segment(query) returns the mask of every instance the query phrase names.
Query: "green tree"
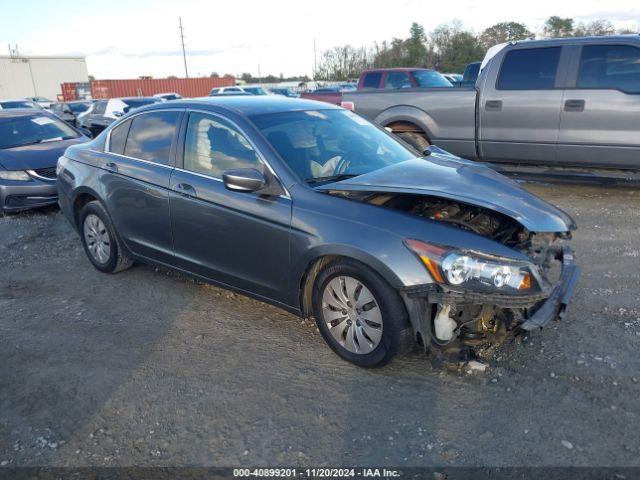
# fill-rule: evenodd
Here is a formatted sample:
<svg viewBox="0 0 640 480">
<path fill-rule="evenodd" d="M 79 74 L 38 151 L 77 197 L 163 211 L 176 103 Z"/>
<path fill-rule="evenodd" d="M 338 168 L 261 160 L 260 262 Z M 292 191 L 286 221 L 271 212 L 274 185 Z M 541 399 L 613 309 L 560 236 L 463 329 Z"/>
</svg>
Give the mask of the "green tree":
<svg viewBox="0 0 640 480">
<path fill-rule="evenodd" d="M 442 25 L 438 27 L 431 33 L 430 38 L 431 44 L 434 50 L 434 56 L 433 67 L 439 71 L 444 72 L 462 72 L 468 63 L 480 60 L 484 57 L 485 49 L 478 38 L 471 32 L 463 29 L 459 22 L 455 22 L 450 25 Z"/>
<path fill-rule="evenodd" d="M 416 67 L 425 67 L 428 60 L 429 51 L 427 47 L 427 37 L 423 26 L 415 22 L 413 22 L 410 28 L 410 37 L 405 42 L 407 58 L 407 66 Z"/>
<path fill-rule="evenodd" d="M 524 24 L 515 22 L 501 22 L 485 29 L 480 36 L 480 43 L 487 49 L 495 45 L 506 42 L 531 38 L 534 36 L 532 32 Z"/>
<path fill-rule="evenodd" d="M 545 22 L 543 31 L 543 35 L 548 38 L 556 38 L 573 36 L 574 26 L 574 20 L 571 18 L 562 18 L 558 16 L 551 16 Z"/>
</svg>

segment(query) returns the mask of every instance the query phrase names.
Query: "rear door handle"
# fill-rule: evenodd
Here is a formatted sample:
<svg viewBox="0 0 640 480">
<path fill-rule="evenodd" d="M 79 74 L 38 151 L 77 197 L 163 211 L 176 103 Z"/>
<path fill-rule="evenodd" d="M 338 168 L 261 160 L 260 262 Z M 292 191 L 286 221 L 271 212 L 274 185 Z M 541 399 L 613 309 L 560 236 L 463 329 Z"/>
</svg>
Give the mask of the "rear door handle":
<svg viewBox="0 0 640 480">
<path fill-rule="evenodd" d="M 580 112 L 584 111 L 585 105 L 585 100 L 581 99 L 570 99 L 565 101 L 564 106 L 564 111 L 573 112 Z"/>
<path fill-rule="evenodd" d="M 195 197 L 196 196 L 196 192 L 195 188 L 191 185 L 186 183 L 180 183 L 175 186 L 178 193 L 184 196 L 191 196 Z"/>
<path fill-rule="evenodd" d="M 118 172 L 118 168 L 116 163 L 112 162 L 109 162 L 104 165 L 105 169 L 111 172 L 116 173 Z"/>
<path fill-rule="evenodd" d="M 490 111 L 501 111 L 502 109 L 502 101 L 500 100 L 487 100 L 485 104 L 485 110 Z"/>
</svg>

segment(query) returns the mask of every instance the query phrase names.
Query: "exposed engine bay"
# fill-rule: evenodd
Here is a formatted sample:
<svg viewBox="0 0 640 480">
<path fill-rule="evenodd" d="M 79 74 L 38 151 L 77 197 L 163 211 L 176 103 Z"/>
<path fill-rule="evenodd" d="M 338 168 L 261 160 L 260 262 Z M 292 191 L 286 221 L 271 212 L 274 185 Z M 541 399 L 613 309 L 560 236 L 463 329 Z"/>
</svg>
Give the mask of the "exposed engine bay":
<svg viewBox="0 0 640 480">
<path fill-rule="evenodd" d="M 448 199 L 430 196 L 405 194 L 336 191 L 332 193 L 385 208 L 398 210 L 434 221 L 443 222 L 499 242 L 527 256 L 537 268 L 541 278 L 536 279 L 543 288 L 539 295 L 527 295 L 511 296 L 486 293 L 466 292 L 444 285 L 431 285 L 426 291 L 415 293 L 426 300 L 421 317 L 425 319 L 425 324 L 417 328 L 416 339 L 428 350 L 452 362 L 466 361 L 475 358 L 475 347 L 503 342 L 511 334 L 523 332 L 522 327 L 552 293 L 553 287 L 559 282 L 562 270 L 562 240 L 570 238 L 570 232 L 550 233 L 532 233 L 514 219 L 493 210 Z"/>
</svg>

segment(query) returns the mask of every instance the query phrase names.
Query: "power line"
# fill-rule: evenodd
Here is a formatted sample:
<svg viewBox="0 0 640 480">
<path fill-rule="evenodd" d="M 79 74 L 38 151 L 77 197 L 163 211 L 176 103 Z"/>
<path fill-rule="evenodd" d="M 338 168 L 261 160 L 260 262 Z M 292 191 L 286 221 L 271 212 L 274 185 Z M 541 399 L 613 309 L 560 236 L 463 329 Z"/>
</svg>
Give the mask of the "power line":
<svg viewBox="0 0 640 480">
<path fill-rule="evenodd" d="M 183 29 L 181 17 L 179 17 L 179 26 L 181 42 L 183 54 L 184 67 L 185 71 L 185 77 L 187 78 L 189 77 L 187 67 L 186 52 L 185 48 L 184 35 L 184 29 Z"/>
</svg>

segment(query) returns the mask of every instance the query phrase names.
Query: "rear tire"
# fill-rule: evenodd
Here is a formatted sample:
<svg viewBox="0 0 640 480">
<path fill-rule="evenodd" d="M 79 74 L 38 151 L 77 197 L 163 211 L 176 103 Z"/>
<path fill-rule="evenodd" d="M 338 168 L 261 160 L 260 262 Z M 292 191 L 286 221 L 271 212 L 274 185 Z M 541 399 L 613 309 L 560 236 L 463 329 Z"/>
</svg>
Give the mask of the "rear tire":
<svg viewBox="0 0 640 480">
<path fill-rule="evenodd" d="M 413 345 L 413 336 L 405 307 L 397 292 L 376 272 L 359 262 L 349 259 L 344 259 L 328 263 L 318 275 L 313 288 L 312 303 L 314 315 L 319 331 L 332 350 L 344 359 L 359 366 L 366 367 L 382 366 L 399 354 L 410 350 Z"/>
<path fill-rule="evenodd" d="M 103 206 L 97 201 L 88 202 L 82 209 L 79 218 L 80 234 L 85 253 L 95 268 L 104 273 L 116 273 L 127 269 L 133 265 L 133 261 L 124 252 L 109 216 Z"/>
<path fill-rule="evenodd" d="M 423 153 L 431 145 L 427 138 L 424 134 L 415 132 L 400 132 L 395 134 L 404 141 L 414 147 L 418 152 Z"/>
</svg>

